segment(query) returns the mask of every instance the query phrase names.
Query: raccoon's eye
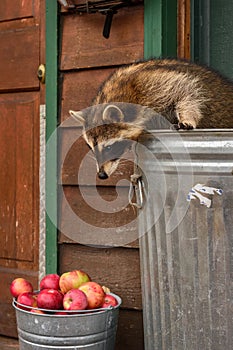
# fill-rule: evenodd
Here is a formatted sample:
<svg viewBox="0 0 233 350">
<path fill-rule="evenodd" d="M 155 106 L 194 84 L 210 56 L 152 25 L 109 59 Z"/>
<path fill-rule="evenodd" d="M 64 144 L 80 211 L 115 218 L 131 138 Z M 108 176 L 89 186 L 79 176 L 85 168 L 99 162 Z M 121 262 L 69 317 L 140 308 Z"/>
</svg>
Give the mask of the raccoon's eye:
<svg viewBox="0 0 233 350">
<path fill-rule="evenodd" d="M 119 159 L 124 152 L 128 147 L 129 145 L 129 141 L 127 140 L 123 140 L 125 141 L 117 141 L 110 145 L 107 145 L 103 150 L 103 156 L 107 158 L 105 159 L 110 159 L 112 160 Z"/>
<path fill-rule="evenodd" d="M 105 147 L 106 152 L 107 151 L 111 151 L 112 150 L 112 146 L 110 145 L 109 145 Z"/>
</svg>

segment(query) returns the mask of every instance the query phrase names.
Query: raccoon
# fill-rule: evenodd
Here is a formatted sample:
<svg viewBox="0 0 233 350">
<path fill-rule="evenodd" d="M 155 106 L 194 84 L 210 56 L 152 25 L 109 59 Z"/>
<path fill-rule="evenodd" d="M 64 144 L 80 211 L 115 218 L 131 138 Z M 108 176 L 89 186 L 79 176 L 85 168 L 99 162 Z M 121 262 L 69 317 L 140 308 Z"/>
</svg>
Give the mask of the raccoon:
<svg viewBox="0 0 233 350">
<path fill-rule="evenodd" d="M 71 115 L 78 119 L 82 123 L 84 130 L 83 135 L 90 148 L 94 151 L 97 162 L 97 170 L 99 178 L 106 179 L 116 170 L 121 156 L 129 146 L 131 140 L 135 141 L 156 121 L 155 125 L 161 117 L 167 121 L 161 123 L 166 128 L 172 126 L 177 130 L 183 129 L 187 130 L 197 128 L 233 128 L 233 82 L 211 69 L 187 61 L 171 59 L 154 59 L 137 63 L 118 68 L 103 84 L 98 91 L 92 107 L 83 112 L 70 111 Z"/>
</svg>

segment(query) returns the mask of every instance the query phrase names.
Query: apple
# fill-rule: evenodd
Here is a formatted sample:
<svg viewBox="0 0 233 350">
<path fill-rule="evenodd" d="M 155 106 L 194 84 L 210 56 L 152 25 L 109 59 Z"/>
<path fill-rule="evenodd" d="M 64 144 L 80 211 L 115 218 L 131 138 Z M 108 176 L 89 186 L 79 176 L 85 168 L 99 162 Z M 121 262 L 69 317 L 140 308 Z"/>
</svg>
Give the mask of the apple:
<svg viewBox="0 0 233 350">
<path fill-rule="evenodd" d="M 55 315 L 59 315 L 57 316 L 62 315 L 68 315 L 68 313 L 66 312 L 58 311 L 53 314 Z"/>
<path fill-rule="evenodd" d="M 73 270 L 75 271 L 67 272 L 63 273 L 60 278 L 59 285 L 61 290 L 64 294 L 70 290 L 70 289 L 74 289 L 79 288 L 79 287 L 82 283 L 90 281 L 90 277 L 84 271 L 80 270 Z"/>
<path fill-rule="evenodd" d="M 39 293 L 37 297 L 37 303 L 38 307 L 43 309 L 58 310 L 63 308 L 63 294 L 59 291 L 55 289 L 42 289 Z"/>
<path fill-rule="evenodd" d="M 109 288 L 105 286 L 102 286 L 103 290 L 104 290 L 105 294 L 109 294 L 111 292 Z"/>
<path fill-rule="evenodd" d="M 64 295 L 63 302 L 63 306 L 65 310 L 84 310 L 87 308 L 88 304 L 88 302 L 86 294 L 82 291 L 78 289 L 71 289 Z"/>
<path fill-rule="evenodd" d="M 105 294 L 104 299 L 104 301 L 102 305 L 101 304 L 101 308 L 103 308 L 114 307 L 118 305 L 118 301 L 117 300 L 113 295 L 109 294 Z"/>
<path fill-rule="evenodd" d="M 30 312 L 32 313 L 41 314 L 45 314 L 45 312 L 41 310 L 37 309 L 31 309 Z"/>
<path fill-rule="evenodd" d="M 23 278 L 17 278 L 13 280 L 10 286 L 10 291 L 12 295 L 12 296 L 17 298 L 19 294 L 26 292 L 33 292 L 33 287 L 31 283 L 25 279 Z"/>
<path fill-rule="evenodd" d="M 17 306 L 25 310 L 30 310 L 30 307 L 37 307 L 37 295 L 35 293 L 31 292 L 24 292 L 20 294 L 19 294 L 17 298 Z M 25 308 L 18 304 L 21 304 L 27 306 Z"/>
<path fill-rule="evenodd" d="M 90 282 L 85 282 L 78 288 L 86 294 L 88 302 L 88 309 L 93 309 L 101 307 L 101 306 L 103 303 L 105 295 L 103 288 L 97 283 L 95 282 Z"/>
<path fill-rule="evenodd" d="M 54 289 L 59 290 L 59 284 L 60 276 L 57 274 L 47 274 L 41 279 L 40 284 L 40 290 L 45 289 Z"/>
</svg>

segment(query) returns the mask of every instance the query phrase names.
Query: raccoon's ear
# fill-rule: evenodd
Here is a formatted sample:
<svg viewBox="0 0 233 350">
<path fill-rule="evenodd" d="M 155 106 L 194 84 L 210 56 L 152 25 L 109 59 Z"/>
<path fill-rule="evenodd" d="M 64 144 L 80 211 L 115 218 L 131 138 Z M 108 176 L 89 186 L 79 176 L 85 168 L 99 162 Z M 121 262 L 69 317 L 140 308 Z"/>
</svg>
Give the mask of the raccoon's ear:
<svg viewBox="0 0 233 350">
<path fill-rule="evenodd" d="M 74 117 L 83 127 L 85 120 L 81 111 L 76 111 L 70 110 L 69 112 L 70 116 Z"/>
<path fill-rule="evenodd" d="M 104 121 L 109 123 L 120 122 L 124 120 L 124 115 L 122 111 L 118 106 L 114 105 L 108 105 L 104 110 L 103 115 L 103 119 Z"/>
</svg>

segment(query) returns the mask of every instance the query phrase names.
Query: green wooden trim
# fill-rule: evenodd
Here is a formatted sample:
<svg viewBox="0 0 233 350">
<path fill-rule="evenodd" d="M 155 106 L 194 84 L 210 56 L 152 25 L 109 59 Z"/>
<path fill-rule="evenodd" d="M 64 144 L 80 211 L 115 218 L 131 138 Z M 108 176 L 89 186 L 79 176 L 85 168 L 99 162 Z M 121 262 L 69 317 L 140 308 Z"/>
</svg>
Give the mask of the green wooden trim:
<svg viewBox="0 0 233 350">
<path fill-rule="evenodd" d="M 58 34 L 58 6 L 56 0 L 46 0 L 46 214 L 46 224 L 46 273 L 57 273 L 57 137 L 56 130 L 57 126 L 58 100 Z"/>
<path fill-rule="evenodd" d="M 144 0 L 144 56 L 146 60 L 153 57 L 177 57 L 177 0 Z"/>
<path fill-rule="evenodd" d="M 227 0 L 223 1 L 219 0 L 191 0 L 192 9 L 191 13 L 192 29 L 191 35 L 192 51 L 192 59 L 198 63 L 207 65 L 215 69 L 231 79 L 233 79 L 233 67 L 232 63 L 233 45 L 232 39 L 233 31 L 232 20 L 233 4 L 232 0 Z"/>
</svg>

